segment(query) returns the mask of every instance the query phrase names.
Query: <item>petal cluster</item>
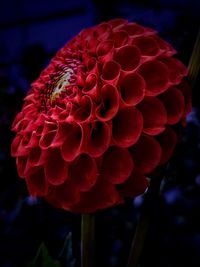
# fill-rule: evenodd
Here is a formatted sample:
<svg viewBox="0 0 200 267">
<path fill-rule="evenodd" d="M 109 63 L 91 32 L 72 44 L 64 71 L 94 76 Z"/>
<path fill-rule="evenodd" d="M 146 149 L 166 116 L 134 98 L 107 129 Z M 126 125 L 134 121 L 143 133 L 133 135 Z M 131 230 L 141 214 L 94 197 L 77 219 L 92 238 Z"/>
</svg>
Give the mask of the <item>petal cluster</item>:
<svg viewBox="0 0 200 267">
<path fill-rule="evenodd" d="M 22 111 L 16 116 L 12 129 L 17 133 L 11 148 L 12 156 L 16 158 L 19 176 L 25 179 L 30 195 L 44 197 L 48 202 L 57 207 L 75 212 L 91 212 L 113 206 L 123 202 L 124 197 L 133 197 L 143 193 L 148 185 L 147 176 L 158 166 L 168 161 L 172 154 L 177 141 L 177 136 L 173 126 L 184 121 L 191 108 L 191 102 L 189 86 L 186 80 L 187 70 L 183 64 L 173 56 L 176 52 L 170 45 L 159 37 L 154 30 L 122 19 L 115 19 L 84 30 L 71 40 L 58 52 L 37 80 L 32 83 L 31 88 L 24 100 Z"/>
</svg>

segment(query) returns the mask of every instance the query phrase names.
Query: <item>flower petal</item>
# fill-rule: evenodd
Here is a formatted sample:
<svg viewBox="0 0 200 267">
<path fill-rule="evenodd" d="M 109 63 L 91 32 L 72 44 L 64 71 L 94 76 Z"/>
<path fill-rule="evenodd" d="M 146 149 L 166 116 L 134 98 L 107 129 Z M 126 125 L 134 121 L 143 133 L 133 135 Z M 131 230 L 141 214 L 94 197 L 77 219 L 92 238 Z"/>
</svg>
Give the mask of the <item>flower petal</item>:
<svg viewBox="0 0 200 267">
<path fill-rule="evenodd" d="M 29 191 L 32 196 L 42 196 L 46 195 L 46 194 L 48 190 L 48 184 L 47 184 L 44 172 L 44 169 L 41 167 L 34 167 L 36 168 L 32 168 L 28 173 L 26 177 L 26 180 L 28 188 Z"/>
<path fill-rule="evenodd" d="M 46 161 L 44 166 L 45 176 L 48 182 L 53 185 L 59 185 L 65 182 L 65 181 L 68 177 L 68 163 L 62 158 L 61 153 L 59 149 L 49 149 L 48 152 Z"/>
<path fill-rule="evenodd" d="M 124 182 L 130 175 L 133 169 L 134 164 L 131 156 L 128 150 L 127 149 L 114 146 L 111 146 L 106 152 L 103 156 L 102 168 L 101 171 L 102 177 L 108 181 L 113 184 L 119 184 Z"/>
<path fill-rule="evenodd" d="M 101 104 L 97 107 L 96 111 L 96 115 L 99 120 L 102 121 L 106 121 L 110 120 L 115 116 L 118 111 L 119 105 L 119 94 L 117 88 L 113 86 L 110 84 L 105 84 L 101 89 Z"/>
<path fill-rule="evenodd" d="M 80 191 L 87 191 L 96 183 L 97 177 L 97 168 L 95 160 L 88 155 L 86 154 L 82 154 L 76 159 L 75 160 L 70 167 L 69 171 L 69 175 L 73 184 L 79 188 Z"/>
<path fill-rule="evenodd" d="M 144 123 L 144 127 L 143 132 L 144 132 L 150 135 L 155 135 L 160 133 L 165 130 L 165 125 L 167 122 L 167 114 L 164 106 L 160 100 L 154 97 L 145 97 L 142 102 L 138 105 L 138 108 L 141 112 L 143 117 Z"/>
<path fill-rule="evenodd" d="M 135 73 L 132 73 L 125 75 L 121 81 L 120 82 L 120 88 L 121 96 L 125 104 L 133 106 L 134 105 L 138 104 L 144 98 L 145 88 L 145 82 L 143 78 L 139 75 Z"/>
<path fill-rule="evenodd" d="M 135 46 L 131 45 L 127 45 L 120 48 L 119 48 L 114 57 L 114 60 L 121 65 L 122 70 L 127 71 L 131 71 L 135 69 L 139 64 L 140 60 L 140 53 L 139 49 Z"/>
<path fill-rule="evenodd" d="M 147 188 L 149 184 L 149 182 L 145 176 L 143 175 L 145 174 L 140 173 L 135 170 L 134 170 L 129 178 L 122 184 L 119 187 L 120 192 L 123 196 L 128 197 L 135 197 L 139 195 L 144 193 Z"/>
<path fill-rule="evenodd" d="M 104 153 L 107 149 L 110 143 L 111 133 L 111 128 L 110 124 L 104 123 L 106 122 L 97 121 L 91 130 L 90 136 L 89 139 L 87 146 L 86 151 L 90 156 L 94 157 L 98 157 Z"/>
<path fill-rule="evenodd" d="M 137 142 L 142 131 L 143 125 L 143 119 L 141 114 L 139 110 L 134 107 L 126 107 L 122 109 L 121 109 L 114 118 L 113 121 L 113 130 L 112 134 L 113 138 L 115 144 L 121 147 L 127 147 Z"/>
<path fill-rule="evenodd" d="M 92 187 L 90 191 L 81 193 L 81 197 L 79 202 L 75 205 L 71 207 L 71 210 L 75 212 L 88 213 L 94 212 L 97 210 L 112 207 L 119 204 L 123 202 L 123 201 L 115 187 L 115 186 L 107 182 L 99 177 L 99 178 L 96 184 Z"/>
<path fill-rule="evenodd" d="M 149 173 L 154 170 L 157 165 L 159 164 L 161 157 L 161 148 L 159 143 L 152 137 L 144 135 L 143 134 L 135 145 L 131 147 L 131 151 L 136 168 L 142 173 L 146 174 Z"/>
<path fill-rule="evenodd" d="M 140 66 L 139 70 L 139 74 L 143 77 L 146 83 L 146 95 L 151 96 L 155 96 L 165 91 L 168 87 L 169 86 L 168 81 L 168 70 L 166 66 L 162 63 L 156 60 L 152 60 L 154 61 L 150 61 L 146 62 Z"/>
<path fill-rule="evenodd" d="M 177 136 L 175 132 L 169 127 L 167 127 L 163 133 L 157 136 L 157 140 L 158 140 L 162 149 L 162 153 L 161 157 L 160 162 L 159 164 L 161 165 L 167 162 L 170 158 L 171 157 L 177 143 Z"/>
<path fill-rule="evenodd" d="M 169 89 L 159 96 L 159 99 L 161 99 L 164 105 L 167 112 L 167 123 L 170 124 L 174 124 L 178 122 L 181 118 L 183 114 L 184 110 L 184 97 L 181 92 L 177 88 L 173 87 L 169 88 Z"/>
</svg>

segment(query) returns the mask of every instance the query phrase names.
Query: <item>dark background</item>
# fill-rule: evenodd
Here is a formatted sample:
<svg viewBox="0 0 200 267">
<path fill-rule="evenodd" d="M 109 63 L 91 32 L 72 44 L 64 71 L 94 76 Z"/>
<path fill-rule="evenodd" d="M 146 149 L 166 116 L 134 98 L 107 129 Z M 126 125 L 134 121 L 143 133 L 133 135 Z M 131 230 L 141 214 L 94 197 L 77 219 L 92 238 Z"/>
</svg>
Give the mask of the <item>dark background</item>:
<svg viewBox="0 0 200 267">
<path fill-rule="evenodd" d="M 16 171 L 15 162 L 10 156 L 10 146 L 13 135 L 10 130 L 11 123 L 22 105 L 22 101 L 31 83 L 48 63 L 49 59 L 73 36 L 77 34 L 81 29 L 111 18 L 122 17 L 156 29 L 163 38 L 167 40 L 177 49 L 179 58 L 187 65 L 193 48 L 199 25 L 200 7 L 200 0 L 138 0 L 134 1 L 128 0 L 64 0 L 1 0 L 0 5 L 0 267 L 23 267 L 34 258 L 39 245 L 44 242 L 53 258 L 57 259 L 64 243 L 66 235 L 72 231 L 73 251 L 76 262 L 75 266 L 79 267 L 80 215 L 74 215 L 51 207 L 42 200 L 31 198 L 28 194 L 24 181 L 19 179 Z M 193 110 L 188 119 L 187 126 L 184 131 L 183 142 L 179 145 L 166 173 L 167 179 L 163 182 L 162 193 L 154 210 L 141 261 L 141 267 L 200 267 L 200 261 L 200 137 L 200 126 L 199 121 L 200 113 L 199 92 L 200 81 L 199 76 L 193 90 Z M 95 267 L 124 267 L 127 261 L 128 253 L 143 199 L 142 195 L 133 200 L 128 200 L 125 205 L 97 213 L 96 236 L 96 262 Z"/>
</svg>

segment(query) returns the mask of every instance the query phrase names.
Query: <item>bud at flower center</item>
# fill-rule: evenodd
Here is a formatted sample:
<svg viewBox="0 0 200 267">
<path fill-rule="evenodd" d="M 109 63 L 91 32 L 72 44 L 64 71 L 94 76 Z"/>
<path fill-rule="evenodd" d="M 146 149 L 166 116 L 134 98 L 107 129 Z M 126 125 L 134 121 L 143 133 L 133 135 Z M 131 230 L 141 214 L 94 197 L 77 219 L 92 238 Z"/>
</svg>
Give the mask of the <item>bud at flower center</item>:
<svg viewBox="0 0 200 267">
<path fill-rule="evenodd" d="M 55 102 L 58 97 L 70 93 L 67 91 L 72 91 L 70 90 L 71 85 L 74 85 L 76 79 L 75 78 L 77 77 L 75 77 L 73 69 L 69 68 L 68 68 L 64 74 L 60 77 L 52 91 L 50 98 L 50 102 L 51 104 Z"/>
</svg>

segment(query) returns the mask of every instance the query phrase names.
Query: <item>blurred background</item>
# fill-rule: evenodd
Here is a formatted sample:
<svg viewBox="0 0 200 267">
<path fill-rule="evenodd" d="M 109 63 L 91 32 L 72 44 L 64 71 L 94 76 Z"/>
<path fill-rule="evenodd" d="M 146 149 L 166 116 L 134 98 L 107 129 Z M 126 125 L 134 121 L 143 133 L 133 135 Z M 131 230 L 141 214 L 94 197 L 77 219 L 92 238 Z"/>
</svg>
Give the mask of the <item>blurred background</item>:
<svg viewBox="0 0 200 267">
<path fill-rule="evenodd" d="M 0 267 L 24 267 L 33 259 L 41 242 L 44 242 L 53 259 L 58 259 L 67 235 L 72 231 L 72 241 L 73 257 L 77 260 L 68 266 L 80 267 L 79 255 L 80 237 L 80 216 L 54 209 L 42 200 L 31 198 L 28 194 L 24 181 L 19 179 L 16 171 L 15 162 L 10 156 L 10 146 L 13 135 L 10 130 L 11 124 L 16 114 L 21 108 L 23 99 L 33 80 L 37 78 L 42 69 L 46 66 L 53 55 L 72 37 L 82 29 L 112 18 L 121 17 L 155 29 L 159 32 L 160 36 L 171 43 L 178 52 L 178 56 L 187 66 L 189 61 L 197 34 L 200 22 L 200 0 L 194 0 L 76 0 L 0 0 L 0 7 Z M 167 179 L 163 184 L 162 191 L 152 216 L 140 267 L 200 267 L 200 139 L 200 109 L 199 92 L 200 80 L 199 75 L 193 90 L 193 111 L 188 117 L 188 122 L 183 134 L 183 142 L 179 145 L 167 171 Z M 96 235 L 96 262 L 95 267 L 125 267 L 134 231 L 143 200 L 143 195 L 132 200 L 127 200 L 125 205 L 115 208 L 102 211 L 97 214 Z M 61 257 L 63 264 L 65 260 Z"/>
</svg>

